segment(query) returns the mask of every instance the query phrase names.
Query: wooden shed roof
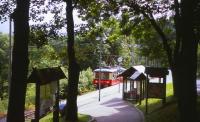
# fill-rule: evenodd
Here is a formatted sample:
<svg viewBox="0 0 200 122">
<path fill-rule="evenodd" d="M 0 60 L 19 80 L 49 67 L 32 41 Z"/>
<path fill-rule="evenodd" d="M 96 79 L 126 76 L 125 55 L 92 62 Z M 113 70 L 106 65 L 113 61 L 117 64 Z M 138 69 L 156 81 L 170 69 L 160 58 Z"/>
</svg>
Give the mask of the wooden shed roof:
<svg viewBox="0 0 200 122">
<path fill-rule="evenodd" d="M 137 71 L 134 67 L 131 67 L 129 68 L 117 76 L 120 76 L 118 77 L 122 76 L 124 80 L 125 79 L 126 79 L 131 76 Z"/>
<path fill-rule="evenodd" d="M 144 73 L 143 73 L 136 71 L 133 75 L 128 78 L 129 80 L 140 81 L 145 80 L 147 78 Z"/>
<path fill-rule="evenodd" d="M 146 68 L 142 65 L 136 65 L 138 66 L 133 66 L 126 70 L 118 76 L 122 76 L 123 78 L 123 79 L 138 80 L 138 81 L 145 80 L 146 77 L 144 73 L 145 69 Z"/>
<path fill-rule="evenodd" d="M 31 83 L 40 83 L 41 85 L 46 84 L 53 81 L 58 81 L 58 80 L 66 78 L 66 77 L 61 68 L 59 67 L 52 67 L 54 68 L 50 68 L 38 69 L 34 68 L 31 74 L 28 78 L 28 81 L 26 82 Z"/>
<path fill-rule="evenodd" d="M 169 72 L 167 68 L 153 67 L 146 67 L 145 69 L 145 73 L 149 75 L 151 77 L 164 77 L 169 74 Z"/>
</svg>

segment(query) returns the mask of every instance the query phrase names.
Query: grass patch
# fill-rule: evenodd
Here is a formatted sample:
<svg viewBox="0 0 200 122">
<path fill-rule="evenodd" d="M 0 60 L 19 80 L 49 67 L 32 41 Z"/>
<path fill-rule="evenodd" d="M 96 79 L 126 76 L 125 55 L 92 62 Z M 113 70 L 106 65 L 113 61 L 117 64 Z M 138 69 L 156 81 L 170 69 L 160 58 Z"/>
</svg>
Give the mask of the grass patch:
<svg viewBox="0 0 200 122">
<path fill-rule="evenodd" d="M 175 100 L 172 95 L 173 95 L 173 87 L 172 83 L 168 83 L 166 86 L 166 103 L 163 107 L 162 104 L 162 100 L 156 99 L 151 99 L 151 97 L 148 101 L 148 114 L 145 115 L 145 118 L 146 122 L 178 122 L 178 111 L 177 102 L 176 104 Z M 146 109 L 145 102 L 147 100 L 143 100 L 141 105 L 137 104 L 135 104 L 137 108 L 139 108 L 144 114 Z M 198 101 L 197 103 L 198 109 L 197 107 L 198 112 L 198 116 L 200 113 L 200 97 L 198 97 Z M 200 117 L 199 115 L 198 117 L 198 121 L 200 121 Z"/>
<path fill-rule="evenodd" d="M 166 103 L 163 107 L 162 102 L 162 100 L 160 99 L 155 99 L 149 98 L 148 101 L 148 114 L 145 115 L 145 118 L 146 122 L 177 122 L 178 120 L 177 109 L 177 105 L 173 97 L 173 84 L 171 83 L 167 83 L 166 86 Z M 145 113 L 146 108 L 145 101 L 147 100 L 143 100 L 141 105 L 136 104 L 138 108 Z"/>
<path fill-rule="evenodd" d="M 171 102 L 170 100 L 170 102 L 165 105 L 166 106 L 161 107 L 158 109 L 146 115 L 145 116 L 146 122 L 177 122 L 179 121 L 178 112 L 177 103 L 175 102 Z M 199 115 L 200 113 L 200 97 L 198 97 L 197 106 L 197 113 L 198 111 L 197 115 Z M 200 116 L 196 116 L 198 117 L 198 122 L 200 122 Z"/>
<path fill-rule="evenodd" d="M 49 113 L 48 115 L 41 119 L 40 118 L 40 122 L 53 122 L 53 113 Z M 89 115 L 78 114 L 78 122 L 88 122 L 89 120 Z M 64 122 L 64 121 L 60 116 L 59 121 L 60 122 Z"/>
<path fill-rule="evenodd" d="M 148 112 L 150 113 L 155 111 L 163 107 L 162 105 L 162 101 L 161 99 L 157 99 L 149 98 L 148 101 Z M 173 95 L 173 87 L 172 83 L 168 83 L 166 86 L 166 105 L 170 104 L 174 102 Z M 145 113 L 146 107 L 146 100 L 143 100 L 141 105 L 137 104 L 135 104 L 139 109 Z"/>
</svg>

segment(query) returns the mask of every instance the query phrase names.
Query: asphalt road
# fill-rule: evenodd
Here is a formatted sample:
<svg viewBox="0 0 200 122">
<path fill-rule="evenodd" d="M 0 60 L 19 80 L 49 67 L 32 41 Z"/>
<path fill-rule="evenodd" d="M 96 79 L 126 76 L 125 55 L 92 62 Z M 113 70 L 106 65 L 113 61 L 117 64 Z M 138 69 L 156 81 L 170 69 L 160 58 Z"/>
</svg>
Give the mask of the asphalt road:
<svg viewBox="0 0 200 122">
<path fill-rule="evenodd" d="M 78 109 L 79 113 L 86 114 L 93 116 L 97 122 L 143 122 L 144 120 L 143 114 L 136 108 L 127 102 L 123 100 L 122 101 L 122 97 L 121 90 L 119 93 L 119 84 L 107 88 L 101 89 L 101 99 L 102 100 L 98 101 L 99 96 L 98 91 L 93 92 L 82 96 L 78 97 Z M 121 86 L 123 85 L 121 84 L 120 84 Z"/>
<path fill-rule="evenodd" d="M 79 113 L 86 114 L 93 116 L 98 122 L 143 122 L 144 120 L 143 113 L 142 113 L 136 108 L 125 101 L 122 100 L 122 84 L 113 86 L 102 89 L 101 88 L 100 97 L 100 102 L 99 99 L 99 92 L 98 90 L 93 92 L 88 93 L 84 95 L 78 96 L 77 102 L 78 104 L 78 109 Z M 197 88 L 199 95 L 200 93 L 200 80 L 197 80 Z M 172 81 L 172 79 L 171 75 L 168 75 L 167 78 L 167 83 Z M 152 79 L 151 82 L 156 82 L 159 80 L 155 79 Z"/>
<path fill-rule="evenodd" d="M 101 90 L 100 94 L 101 94 L 100 96 L 101 100 L 110 99 L 116 94 L 120 95 L 119 96 L 121 95 L 122 97 L 122 84 L 118 84 L 116 85 L 102 89 Z M 78 105 L 78 107 L 81 107 L 91 103 L 92 102 L 98 102 L 99 95 L 99 91 L 97 90 L 98 91 L 91 92 L 84 95 L 79 96 L 77 101 Z M 171 72 L 170 71 L 168 76 L 167 74 L 167 83 L 172 82 Z M 155 79 L 151 79 L 150 82 L 158 82 L 158 79 L 154 78 Z"/>
</svg>

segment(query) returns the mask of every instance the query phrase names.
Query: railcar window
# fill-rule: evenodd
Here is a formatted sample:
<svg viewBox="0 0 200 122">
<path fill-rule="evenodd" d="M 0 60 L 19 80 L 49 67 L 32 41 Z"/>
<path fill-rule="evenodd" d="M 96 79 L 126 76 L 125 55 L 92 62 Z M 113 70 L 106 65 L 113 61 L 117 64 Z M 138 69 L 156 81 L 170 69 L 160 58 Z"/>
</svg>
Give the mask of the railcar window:
<svg viewBox="0 0 200 122">
<path fill-rule="evenodd" d="M 102 72 L 101 75 L 101 79 L 111 79 L 109 77 L 109 73 L 107 72 Z M 95 78 L 98 79 L 99 79 L 99 73 L 96 72 L 95 74 Z"/>
</svg>

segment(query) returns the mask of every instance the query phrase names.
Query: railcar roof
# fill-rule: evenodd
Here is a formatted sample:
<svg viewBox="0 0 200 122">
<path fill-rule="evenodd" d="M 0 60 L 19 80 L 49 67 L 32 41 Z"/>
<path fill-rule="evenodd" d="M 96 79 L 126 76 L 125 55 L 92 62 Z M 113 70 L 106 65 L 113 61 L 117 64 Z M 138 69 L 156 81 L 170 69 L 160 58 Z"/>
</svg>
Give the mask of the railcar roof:
<svg viewBox="0 0 200 122">
<path fill-rule="evenodd" d="M 102 68 L 98 69 L 95 69 L 94 72 L 117 72 L 118 69 L 116 68 Z"/>
</svg>

